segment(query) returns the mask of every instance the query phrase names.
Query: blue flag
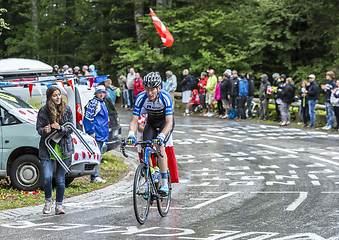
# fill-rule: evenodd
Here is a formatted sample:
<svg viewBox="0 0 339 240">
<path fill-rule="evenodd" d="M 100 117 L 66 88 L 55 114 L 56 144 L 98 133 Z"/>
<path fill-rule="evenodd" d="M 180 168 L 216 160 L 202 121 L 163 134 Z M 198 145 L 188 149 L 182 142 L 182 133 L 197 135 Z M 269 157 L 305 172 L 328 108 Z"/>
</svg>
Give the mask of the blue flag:
<svg viewBox="0 0 339 240">
<path fill-rule="evenodd" d="M 108 76 L 109 75 L 102 75 L 104 76 L 95 77 L 92 87 L 95 87 L 101 83 L 107 80 Z"/>
</svg>

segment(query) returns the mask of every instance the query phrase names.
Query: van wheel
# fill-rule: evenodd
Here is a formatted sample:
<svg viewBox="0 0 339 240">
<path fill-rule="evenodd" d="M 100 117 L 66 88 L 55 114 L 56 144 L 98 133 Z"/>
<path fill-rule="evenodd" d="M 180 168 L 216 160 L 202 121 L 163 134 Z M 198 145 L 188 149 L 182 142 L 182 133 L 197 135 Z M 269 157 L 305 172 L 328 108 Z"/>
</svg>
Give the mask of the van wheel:
<svg viewBox="0 0 339 240">
<path fill-rule="evenodd" d="M 37 156 L 29 154 L 27 154 L 19 157 L 14 161 L 11 167 L 10 172 L 10 177 L 12 186 L 20 190 L 29 191 L 38 190 L 36 189 L 42 188 L 43 183 L 42 166 L 41 162 Z"/>
</svg>

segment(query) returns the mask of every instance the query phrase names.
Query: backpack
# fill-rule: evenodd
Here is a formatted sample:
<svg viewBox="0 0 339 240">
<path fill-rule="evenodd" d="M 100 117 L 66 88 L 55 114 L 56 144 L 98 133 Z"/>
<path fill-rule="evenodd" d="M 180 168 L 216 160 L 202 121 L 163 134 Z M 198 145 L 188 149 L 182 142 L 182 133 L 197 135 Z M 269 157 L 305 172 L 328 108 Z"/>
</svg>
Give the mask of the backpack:
<svg viewBox="0 0 339 240">
<path fill-rule="evenodd" d="M 190 90 L 196 89 L 197 87 L 196 80 L 194 76 L 192 75 L 190 75 L 190 78 L 188 82 L 187 80 L 187 86 L 188 86 Z"/>
<path fill-rule="evenodd" d="M 232 108 L 230 111 L 229 117 L 230 119 L 234 119 L 237 115 L 237 113 L 236 109 Z"/>
</svg>

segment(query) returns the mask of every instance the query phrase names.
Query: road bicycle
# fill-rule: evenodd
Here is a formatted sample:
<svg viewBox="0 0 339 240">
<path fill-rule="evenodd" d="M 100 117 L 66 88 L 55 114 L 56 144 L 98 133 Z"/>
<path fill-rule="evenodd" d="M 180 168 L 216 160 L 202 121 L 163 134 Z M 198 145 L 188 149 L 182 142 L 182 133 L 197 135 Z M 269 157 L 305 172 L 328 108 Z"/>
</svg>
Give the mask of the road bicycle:
<svg viewBox="0 0 339 240">
<path fill-rule="evenodd" d="M 137 168 L 135 173 L 133 189 L 133 203 L 135 215 L 137 220 L 140 224 L 144 224 L 146 222 L 149 211 L 151 205 L 156 201 L 159 214 L 163 217 L 165 217 L 169 211 L 171 199 L 171 182 L 170 173 L 167 169 L 168 183 L 168 187 L 169 191 L 168 195 L 162 195 L 159 191 L 161 179 L 157 179 L 151 172 L 151 167 L 156 167 L 152 165 L 152 157 L 153 155 L 156 161 L 156 165 L 158 165 L 158 156 L 163 157 L 163 156 L 160 150 L 160 147 L 162 143 L 158 144 L 154 144 L 150 141 L 137 141 L 135 145 L 140 145 L 142 148 L 143 157 L 142 161 Z M 125 152 L 125 148 L 126 144 L 124 140 L 123 140 L 121 145 L 121 149 L 124 156 L 128 157 Z"/>
</svg>

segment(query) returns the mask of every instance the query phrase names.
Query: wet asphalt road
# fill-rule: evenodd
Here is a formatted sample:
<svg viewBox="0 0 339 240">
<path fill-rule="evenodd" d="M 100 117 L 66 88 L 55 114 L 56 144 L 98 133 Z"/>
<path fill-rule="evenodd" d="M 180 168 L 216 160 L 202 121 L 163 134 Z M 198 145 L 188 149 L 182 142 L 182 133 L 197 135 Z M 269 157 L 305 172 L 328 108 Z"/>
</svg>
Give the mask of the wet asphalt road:
<svg viewBox="0 0 339 240">
<path fill-rule="evenodd" d="M 165 239 L 250 239 L 254 240 L 273 239 L 339 239 L 339 133 L 279 127 L 251 121 L 235 121 L 195 116 L 185 117 L 177 114 L 175 118 L 174 144 L 179 170 L 180 184 L 173 184 L 171 208 L 167 217 L 161 219 L 155 205 L 151 209 L 146 223 L 141 227 L 135 219 L 132 203 L 132 189 L 133 171 L 119 183 L 101 191 L 65 201 L 67 214 L 60 216 L 43 216 L 41 212 L 42 206 L 21 210 L 0 212 L 0 232 L 3 239 L 158 239 L 160 236 Z M 120 109 L 119 114 L 123 129 L 123 135 L 126 136 L 128 124 L 131 118 L 131 112 Z M 128 163 L 134 169 L 137 163 L 135 150 L 130 149 Z"/>
</svg>

